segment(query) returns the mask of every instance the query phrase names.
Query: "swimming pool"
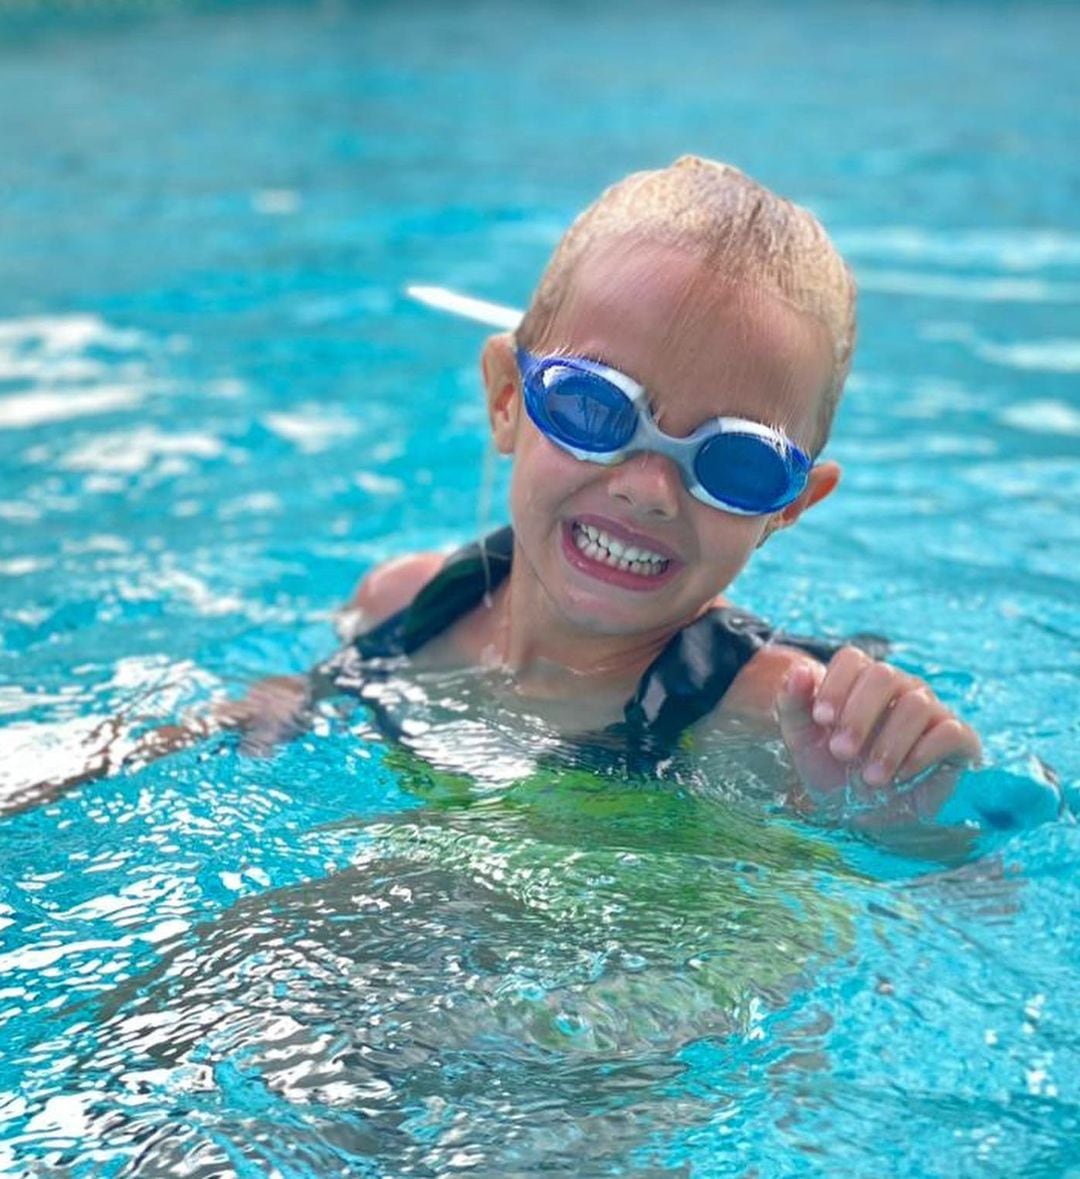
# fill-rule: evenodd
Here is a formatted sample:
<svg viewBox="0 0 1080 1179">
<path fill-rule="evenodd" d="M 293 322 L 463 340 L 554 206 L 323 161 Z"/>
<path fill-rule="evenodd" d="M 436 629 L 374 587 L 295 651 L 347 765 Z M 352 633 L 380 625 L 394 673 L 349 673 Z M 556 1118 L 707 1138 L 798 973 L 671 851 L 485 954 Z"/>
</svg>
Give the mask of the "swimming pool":
<svg viewBox="0 0 1080 1179">
<path fill-rule="evenodd" d="M 1080 131 L 1073 65 L 1080 15 L 1064 6 L 677 6 L 454 5 L 201 8 L 0 15 L 0 680 L 6 791 L 71 761 L 79 738 L 103 716 L 173 716 L 265 674 L 302 669 L 334 648 L 331 614 L 366 568 L 389 554 L 458 543 L 502 518 L 503 470 L 485 507 L 485 427 L 474 364 L 481 333 L 404 299 L 404 284 L 429 281 L 520 304 L 566 220 L 612 178 L 692 150 L 730 160 L 818 211 L 854 264 L 863 290 L 860 352 L 830 450 L 847 471 L 841 492 L 797 530 L 765 547 L 737 586 L 738 600 L 793 629 L 824 634 L 879 631 L 981 730 L 999 783 L 1038 781 L 1040 758 L 1077 794 L 1080 234 L 1075 147 Z M 1080 1173 L 1077 827 L 1059 821 L 1005 834 L 969 865 L 941 871 L 784 818 L 742 760 L 683 791 L 637 789 L 568 772 L 479 787 L 387 749 L 357 713 L 335 716 L 270 759 L 240 758 L 222 741 L 0 819 L 0 1173 L 16 1175 L 644 1174 L 1061 1175 Z M 505 733 L 499 756 L 528 755 L 528 735 Z"/>
</svg>

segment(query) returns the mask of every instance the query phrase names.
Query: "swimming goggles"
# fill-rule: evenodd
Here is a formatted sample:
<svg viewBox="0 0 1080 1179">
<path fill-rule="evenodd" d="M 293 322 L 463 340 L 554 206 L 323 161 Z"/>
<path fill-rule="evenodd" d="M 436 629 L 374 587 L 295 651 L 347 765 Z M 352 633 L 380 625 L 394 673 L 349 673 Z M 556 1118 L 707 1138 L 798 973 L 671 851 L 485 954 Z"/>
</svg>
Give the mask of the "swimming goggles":
<svg viewBox="0 0 1080 1179">
<path fill-rule="evenodd" d="M 670 458 L 679 469 L 688 492 L 703 503 L 726 512 L 750 516 L 768 514 L 789 505 L 804 490 L 812 463 L 808 456 L 780 431 L 750 420 L 721 416 L 708 421 L 687 437 L 674 437 L 661 431 L 652 416 L 645 387 L 619 371 L 589 359 L 563 356 L 537 356 L 518 348 L 517 358 L 523 381 L 525 409 L 533 423 L 555 445 L 580 460 L 613 466 L 638 452 L 655 452 Z"/>
</svg>

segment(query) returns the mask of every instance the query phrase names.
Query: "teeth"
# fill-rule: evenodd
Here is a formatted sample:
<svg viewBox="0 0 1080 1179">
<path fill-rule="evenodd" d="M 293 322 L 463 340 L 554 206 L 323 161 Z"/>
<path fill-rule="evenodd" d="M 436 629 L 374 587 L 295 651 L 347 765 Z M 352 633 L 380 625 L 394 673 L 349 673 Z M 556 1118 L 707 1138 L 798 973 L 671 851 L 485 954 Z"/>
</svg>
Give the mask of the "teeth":
<svg viewBox="0 0 1080 1179">
<path fill-rule="evenodd" d="M 654 576 L 664 571 L 670 563 L 668 559 L 648 550 L 623 544 L 615 538 L 592 525 L 574 524 L 573 531 L 574 543 L 589 558 L 616 568 L 642 576 Z"/>
</svg>

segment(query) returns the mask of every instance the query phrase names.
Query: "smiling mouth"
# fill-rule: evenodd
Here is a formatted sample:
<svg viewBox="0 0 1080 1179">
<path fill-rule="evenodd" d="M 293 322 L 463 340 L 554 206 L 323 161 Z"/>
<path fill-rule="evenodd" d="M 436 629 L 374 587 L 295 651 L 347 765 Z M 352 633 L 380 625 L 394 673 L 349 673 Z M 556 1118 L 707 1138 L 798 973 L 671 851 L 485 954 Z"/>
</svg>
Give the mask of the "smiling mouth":
<svg viewBox="0 0 1080 1179">
<path fill-rule="evenodd" d="M 575 547 L 591 560 L 617 570 L 648 578 L 658 576 L 666 571 L 671 564 L 670 559 L 642 547 L 625 544 L 601 529 L 589 524 L 574 522 L 572 526 L 572 539 Z"/>
</svg>

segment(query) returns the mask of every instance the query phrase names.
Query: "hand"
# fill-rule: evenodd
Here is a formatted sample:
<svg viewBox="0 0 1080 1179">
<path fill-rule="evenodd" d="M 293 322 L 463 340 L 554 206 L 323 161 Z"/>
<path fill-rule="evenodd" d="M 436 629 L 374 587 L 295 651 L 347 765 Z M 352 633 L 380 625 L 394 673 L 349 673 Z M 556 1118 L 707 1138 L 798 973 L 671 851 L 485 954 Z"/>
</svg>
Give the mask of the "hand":
<svg viewBox="0 0 1080 1179">
<path fill-rule="evenodd" d="M 978 759 L 981 749 L 978 737 L 939 700 L 926 683 L 883 662 L 875 661 L 854 647 L 844 647 L 825 668 L 804 660 L 790 669 L 778 698 L 777 713 L 782 735 L 803 786 L 813 795 L 830 794 L 853 784 L 864 796 L 904 782 L 941 763 L 954 771 L 940 780 L 946 794 L 938 799 L 935 789 L 935 811 L 951 788 L 959 767 Z"/>
<path fill-rule="evenodd" d="M 238 730 L 242 735 L 241 748 L 244 753 L 263 755 L 270 753 L 275 745 L 298 735 L 307 725 L 312 697 L 310 679 L 303 676 L 277 676 L 265 678 L 253 684 L 244 698 L 216 703 L 208 714 L 188 717 L 178 724 L 157 725 L 143 733 L 134 743 L 128 742 L 121 755 L 109 760 L 109 751 L 120 744 L 122 718 L 114 718 L 102 725 L 97 732 L 108 735 L 109 741 L 97 756 L 107 771 L 143 765 L 196 744 L 223 730 Z"/>
</svg>

